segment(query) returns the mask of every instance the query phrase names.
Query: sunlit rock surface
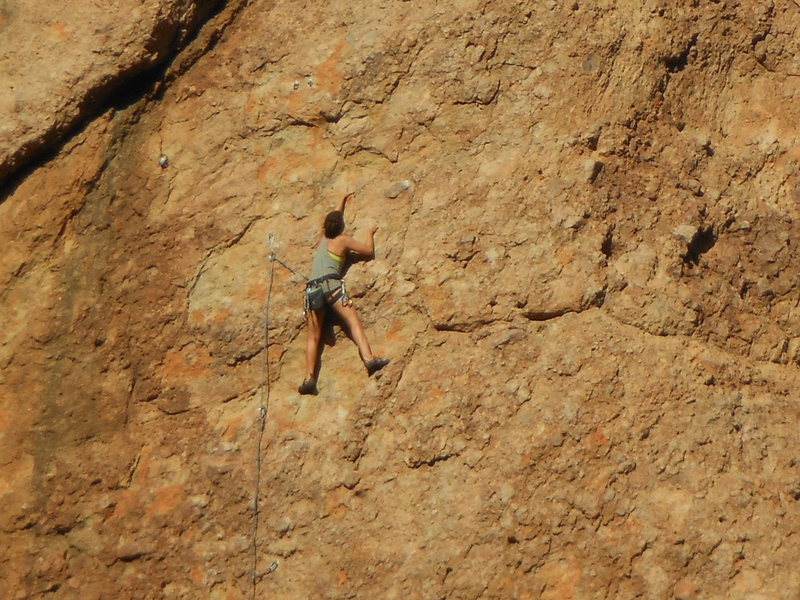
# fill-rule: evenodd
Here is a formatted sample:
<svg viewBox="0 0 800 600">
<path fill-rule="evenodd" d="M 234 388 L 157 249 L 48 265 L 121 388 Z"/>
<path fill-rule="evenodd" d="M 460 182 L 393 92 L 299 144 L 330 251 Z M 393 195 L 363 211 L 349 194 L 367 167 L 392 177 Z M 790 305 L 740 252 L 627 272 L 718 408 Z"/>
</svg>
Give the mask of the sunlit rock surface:
<svg viewBox="0 0 800 600">
<path fill-rule="evenodd" d="M 83 36 L 80 45 L 44 51 L 26 72 L 14 46 L 2 45 L 0 69 L 31 97 L 2 99 L 4 192 L 0 200 L 0 463 L 0 595 L 5 598 L 402 598 L 439 599 L 796 598 L 800 592 L 797 568 L 800 478 L 796 447 L 800 350 L 798 187 L 799 6 L 791 0 L 759 3 L 576 2 L 400 1 L 380 3 L 260 1 L 229 3 L 211 17 L 209 3 L 142 3 L 106 12 L 86 0 L 29 18 L 0 1 L 0 36 Z M 393 361 L 378 377 L 368 378 L 354 346 L 337 326 L 327 333 L 317 396 L 300 396 L 305 344 L 300 278 L 269 258 L 271 247 L 287 265 L 306 271 L 323 216 L 350 189 L 347 223 L 357 238 L 378 223 L 376 260 L 353 265 L 346 280 L 375 350 Z M 69 112 L 89 119 L 64 137 L 48 134 Z M 162 61 L 164 70 L 125 87 L 130 70 Z M 139 42 L 167 29 L 176 46 Z M 125 97 L 91 95 L 99 80 Z M 207 17 L 196 37 L 174 32 Z"/>
</svg>

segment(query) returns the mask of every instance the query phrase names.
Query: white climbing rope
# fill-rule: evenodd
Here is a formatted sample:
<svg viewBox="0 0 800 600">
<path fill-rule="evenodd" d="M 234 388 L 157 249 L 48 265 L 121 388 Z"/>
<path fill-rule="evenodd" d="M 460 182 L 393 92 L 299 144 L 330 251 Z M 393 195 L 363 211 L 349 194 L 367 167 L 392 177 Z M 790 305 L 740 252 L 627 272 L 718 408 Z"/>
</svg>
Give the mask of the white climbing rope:
<svg viewBox="0 0 800 600">
<path fill-rule="evenodd" d="M 252 540 L 252 582 L 251 599 L 255 600 L 257 591 L 258 577 L 257 569 L 258 563 L 258 532 L 260 513 L 260 487 L 263 437 L 268 415 L 271 389 L 270 380 L 269 357 L 269 312 L 274 278 L 275 262 L 279 263 L 293 273 L 307 280 L 305 276 L 278 258 L 275 252 L 275 239 L 274 234 L 270 233 L 267 239 L 270 249 L 268 260 L 270 264 L 268 289 L 264 304 L 264 343 L 263 350 L 264 356 L 261 379 L 261 394 L 258 419 L 258 430 L 256 450 L 256 468 L 253 529 Z M 272 573 L 278 568 L 278 561 L 273 561 L 266 570 L 267 573 Z"/>
<path fill-rule="evenodd" d="M 274 276 L 275 261 L 274 244 L 274 235 L 270 233 L 268 239 L 270 247 L 269 260 L 270 264 L 268 289 L 264 304 L 264 345 L 263 350 L 264 356 L 261 380 L 261 394 L 258 419 L 258 430 L 256 452 L 256 467 L 252 553 L 252 589 L 251 598 L 255 600 L 258 580 L 257 576 L 258 554 L 258 531 L 260 512 L 260 489 L 263 436 L 267 420 L 271 390 L 270 381 L 269 358 L 269 312 Z M 274 571 L 278 563 L 272 563 L 269 572 Z"/>
</svg>

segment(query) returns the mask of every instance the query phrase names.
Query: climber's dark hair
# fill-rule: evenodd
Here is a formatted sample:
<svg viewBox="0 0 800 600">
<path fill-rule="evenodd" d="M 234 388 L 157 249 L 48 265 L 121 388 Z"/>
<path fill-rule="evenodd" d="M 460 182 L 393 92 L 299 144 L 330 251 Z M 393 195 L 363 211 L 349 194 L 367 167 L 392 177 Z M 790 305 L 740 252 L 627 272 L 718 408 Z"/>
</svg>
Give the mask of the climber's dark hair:
<svg viewBox="0 0 800 600">
<path fill-rule="evenodd" d="M 324 233 L 326 238 L 332 239 L 343 233 L 345 226 L 344 219 L 342 211 L 335 210 L 327 214 L 324 221 Z"/>
</svg>

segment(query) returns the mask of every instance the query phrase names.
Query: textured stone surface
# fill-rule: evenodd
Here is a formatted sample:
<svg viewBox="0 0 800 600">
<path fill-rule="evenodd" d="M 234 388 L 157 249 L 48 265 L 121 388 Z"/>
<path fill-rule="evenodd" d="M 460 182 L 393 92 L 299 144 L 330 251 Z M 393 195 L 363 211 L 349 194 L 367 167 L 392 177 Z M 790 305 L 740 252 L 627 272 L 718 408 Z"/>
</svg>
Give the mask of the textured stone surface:
<svg viewBox="0 0 800 600">
<path fill-rule="evenodd" d="M 98 102 L 106 101 L 112 93 L 118 93 L 113 101 L 122 105 L 140 93 L 133 78 L 159 65 L 194 33 L 197 26 L 219 2 L 215 0 L 138 0 L 134 2 L 111 1 L 100 3 L 83 0 L 75 2 L 43 4 L 34 0 L 3 0 L 0 4 L 0 105 L 0 181 L 59 142 L 83 120 L 94 115 Z"/>
<path fill-rule="evenodd" d="M 11 598 L 248 598 L 255 555 L 257 595 L 274 598 L 797 598 L 800 588 L 796 565 L 800 477 L 796 445 L 800 328 L 798 277 L 798 51 L 799 6 L 789 0 L 752 4 L 721 1 L 674 7 L 665 2 L 395 2 L 371 5 L 254 0 L 223 12 L 196 39 L 167 70 L 161 92 L 103 111 L 4 196 L 0 205 L 2 330 L 0 343 L 0 539 L 0 595 Z M 298 396 L 305 342 L 297 277 L 267 259 L 271 232 L 283 261 L 306 269 L 321 219 L 344 191 L 358 190 L 347 217 L 356 235 L 378 222 L 378 259 L 354 265 L 347 279 L 374 347 L 394 360 L 377 379 L 368 379 L 349 340 L 336 327 L 327 338 L 318 397 Z M 259 455 L 260 407 L 269 409 Z M 269 342 L 265 352 L 264 318 L 268 298 Z"/>
</svg>

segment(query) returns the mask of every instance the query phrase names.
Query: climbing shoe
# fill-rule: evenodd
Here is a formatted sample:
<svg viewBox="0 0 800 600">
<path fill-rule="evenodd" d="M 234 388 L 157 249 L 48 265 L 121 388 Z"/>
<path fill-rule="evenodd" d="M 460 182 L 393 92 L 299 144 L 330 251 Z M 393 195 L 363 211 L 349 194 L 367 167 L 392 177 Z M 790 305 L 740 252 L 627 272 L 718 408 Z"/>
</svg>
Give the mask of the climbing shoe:
<svg viewBox="0 0 800 600">
<path fill-rule="evenodd" d="M 302 395 L 316 395 L 318 392 L 316 386 L 316 380 L 312 379 L 305 380 L 299 387 L 298 392 Z"/>
<path fill-rule="evenodd" d="M 376 357 L 364 363 L 367 370 L 369 377 L 375 373 L 380 370 L 388 364 L 390 360 L 386 358 Z"/>
</svg>

